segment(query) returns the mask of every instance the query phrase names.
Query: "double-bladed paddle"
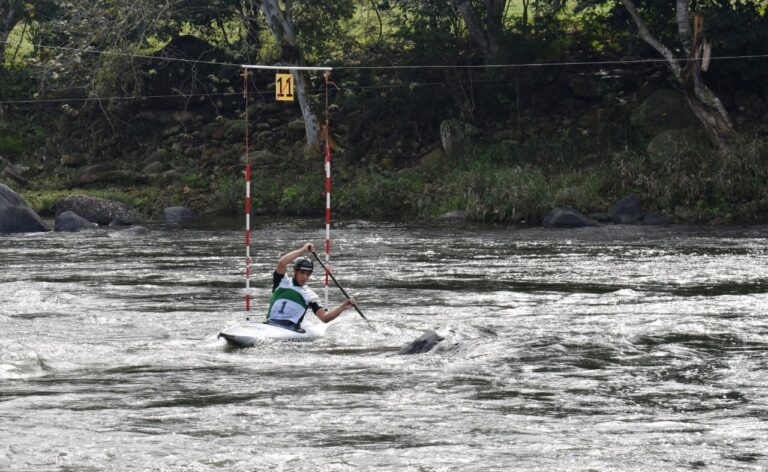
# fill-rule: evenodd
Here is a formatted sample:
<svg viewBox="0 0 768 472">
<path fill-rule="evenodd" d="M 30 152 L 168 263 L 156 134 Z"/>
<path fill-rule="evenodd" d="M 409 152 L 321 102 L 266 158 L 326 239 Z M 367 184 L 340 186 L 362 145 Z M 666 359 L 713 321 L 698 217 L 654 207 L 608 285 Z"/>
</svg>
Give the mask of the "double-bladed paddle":
<svg viewBox="0 0 768 472">
<path fill-rule="evenodd" d="M 311 252 L 322 268 L 328 273 L 335 284 L 346 298 L 349 299 L 351 298 L 344 289 L 339 283 L 331 271 L 329 271 L 323 263 L 318 256 L 315 251 L 311 251 Z M 362 318 L 371 326 L 371 322 L 367 318 L 356 305 L 353 305 L 355 309 Z"/>
</svg>

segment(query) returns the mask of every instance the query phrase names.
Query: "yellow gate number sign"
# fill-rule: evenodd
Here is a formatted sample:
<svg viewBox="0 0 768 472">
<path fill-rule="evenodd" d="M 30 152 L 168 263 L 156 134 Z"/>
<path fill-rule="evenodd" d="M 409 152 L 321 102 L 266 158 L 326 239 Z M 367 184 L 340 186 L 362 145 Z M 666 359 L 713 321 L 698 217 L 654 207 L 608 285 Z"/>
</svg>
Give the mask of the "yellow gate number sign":
<svg viewBox="0 0 768 472">
<path fill-rule="evenodd" d="M 277 73 L 275 85 L 276 85 L 276 101 L 294 101 L 294 83 L 292 74 L 288 73 Z"/>
</svg>

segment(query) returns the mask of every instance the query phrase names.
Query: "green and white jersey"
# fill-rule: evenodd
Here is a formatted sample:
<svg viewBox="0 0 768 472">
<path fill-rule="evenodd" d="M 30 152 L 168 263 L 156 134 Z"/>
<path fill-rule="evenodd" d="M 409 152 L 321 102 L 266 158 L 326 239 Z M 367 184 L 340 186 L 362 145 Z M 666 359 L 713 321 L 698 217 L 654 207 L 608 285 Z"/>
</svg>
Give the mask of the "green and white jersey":
<svg viewBox="0 0 768 472">
<path fill-rule="evenodd" d="M 312 307 L 315 312 L 321 307 L 319 305 L 320 299 L 314 291 L 305 285 L 301 286 L 296 284 L 293 278 L 287 278 L 282 274 L 275 273 L 273 275 L 273 292 L 268 312 L 267 318 L 271 320 L 285 320 L 290 321 L 299 326 L 308 307 Z"/>
</svg>

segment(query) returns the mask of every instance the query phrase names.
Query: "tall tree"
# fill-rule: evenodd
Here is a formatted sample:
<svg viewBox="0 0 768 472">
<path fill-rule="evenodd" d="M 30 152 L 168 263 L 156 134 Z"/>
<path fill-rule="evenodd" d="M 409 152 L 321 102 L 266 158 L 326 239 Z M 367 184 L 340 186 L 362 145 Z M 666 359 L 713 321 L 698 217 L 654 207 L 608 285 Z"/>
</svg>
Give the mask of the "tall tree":
<svg viewBox="0 0 768 472">
<path fill-rule="evenodd" d="M 267 23 L 271 29 L 282 51 L 282 58 L 290 65 L 302 66 L 306 65 L 298 40 L 292 17 L 292 4 L 290 0 L 285 1 L 285 9 L 281 8 L 277 0 L 261 0 L 261 7 Z M 292 73 L 295 83 L 297 95 L 304 120 L 307 147 L 319 149 L 320 144 L 319 137 L 319 124 L 317 116 L 312 107 L 307 91 L 311 84 L 308 73 L 304 71 L 300 71 L 293 69 Z"/>
<path fill-rule="evenodd" d="M 647 43 L 666 59 L 671 72 L 683 89 L 687 103 L 704 128 L 713 144 L 721 148 L 726 147 L 734 133 L 734 127 L 727 111 L 720 100 L 705 83 L 703 77 L 703 67 L 709 47 L 703 35 L 703 16 L 698 13 L 694 15 L 694 28 L 690 27 L 690 10 L 688 0 L 675 0 L 675 13 L 679 39 L 687 57 L 679 57 L 652 33 L 632 0 L 621 0 L 624 7 L 638 28 L 638 35 Z"/>
<path fill-rule="evenodd" d="M 471 0 L 451 0 L 452 4 L 463 20 L 473 40 L 482 52 L 486 62 L 490 63 L 499 58 L 501 50 L 504 16 L 507 0 L 483 0 L 481 7 Z"/>
<path fill-rule="evenodd" d="M 5 53 L 9 34 L 18 23 L 24 18 L 25 14 L 24 3 L 18 0 L 0 0 L 0 31 L 0 69 L 5 68 Z"/>
</svg>

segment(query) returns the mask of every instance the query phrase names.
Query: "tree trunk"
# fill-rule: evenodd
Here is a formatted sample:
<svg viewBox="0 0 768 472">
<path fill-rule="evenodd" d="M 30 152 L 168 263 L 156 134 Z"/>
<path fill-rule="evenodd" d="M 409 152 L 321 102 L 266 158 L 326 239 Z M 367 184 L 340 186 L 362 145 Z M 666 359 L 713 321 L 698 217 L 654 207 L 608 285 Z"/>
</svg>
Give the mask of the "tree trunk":
<svg viewBox="0 0 768 472">
<path fill-rule="evenodd" d="M 16 24 L 21 20 L 23 13 L 23 9 L 13 0 L 0 0 L 0 70 L 5 69 L 6 50 L 9 45 L 7 44 L 8 36 Z"/>
<path fill-rule="evenodd" d="M 701 67 L 701 59 L 703 55 L 704 43 L 701 28 L 704 18 L 697 14 L 694 32 L 692 38 L 688 23 L 689 13 L 687 0 L 676 0 L 676 11 L 678 30 L 684 45 L 688 48 L 689 60 L 685 67 L 681 67 L 681 62 L 672 51 L 659 41 L 651 34 L 636 8 L 632 0 L 622 0 L 623 4 L 638 28 L 638 35 L 665 58 L 673 74 L 683 88 L 688 105 L 702 124 L 712 143 L 721 149 L 726 147 L 734 135 L 734 127 L 727 111 L 719 99 L 704 82 Z"/>
<path fill-rule="evenodd" d="M 262 9 L 268 24 L 281 48 L 283 59 L 292 65 L 302 66 L 306 65 L 298 45 L 297 37 L 291 17 L 290 2 L 286 2 L 286 12 L 281 9 L 277 0 L 260 0 Z M 304 120 L 307 146 L 313 149 L 320 149 L 318 120 L 307 92 L 311 85 L 308 74 L 304 71 L 291 70 L 295 83 L 295 88 Z"/>
<path fill-rule="evenodd" d="M 503 30 L 503 19 L 506 0 L 485 0 L 486 19 L 484 25 L 481 17 L 476 10 L 472 7 L 471 0 L 452 0 L 452 4 L 463 20 L 472 38 L 481 50 L 485 58 L 486 63 L 490 63 L 499 57 L 501 49 L 500 37 Z"/>
</svg>

